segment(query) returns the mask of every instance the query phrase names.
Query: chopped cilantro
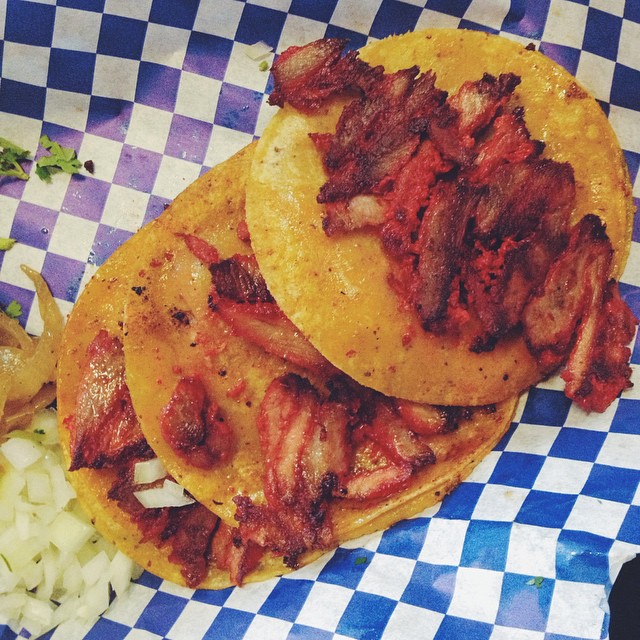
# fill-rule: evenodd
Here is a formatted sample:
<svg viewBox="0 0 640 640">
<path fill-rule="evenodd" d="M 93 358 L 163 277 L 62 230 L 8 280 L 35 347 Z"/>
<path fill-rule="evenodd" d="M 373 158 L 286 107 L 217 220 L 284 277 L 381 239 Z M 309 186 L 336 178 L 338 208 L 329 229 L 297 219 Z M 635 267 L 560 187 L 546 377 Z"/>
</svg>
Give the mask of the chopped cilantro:
<svg viewBox="0 0 640 640">
<path fill-rule="evenodd" d="M 34 433 L 35 433 L 39 435 L 43 435 L 45 434 L 45 430 L 41 428 L 36 428 L 38 429 L 34 429 Z"/>
<path fill-rule="evenodd" d="M 14 319 L 16 319 L 20 317 L 22 313 L 22 307 L 18 302 L 14 300 L 7 305 L 4 310 L 5 314 Z"/>
<path fill-rule="evenodd" d="M 540 588 L 544 582 L 544 578 L 540 576 L 537 576 L 529 580 L 525 583 L 529 586 L 535 586 L 536 588 Z"/>
<path fill-rule="evenodd" d="M 355 559 L 355 565 L 359 565 L 366 564 L 367 562 L 367 557 L 365 556 L 360 556 Z"/>
<path fill-rule="evenodd" d="M 259 66 L 259 70 L 263 72 L 268 70 L 269 69 L 269 65 L 267 61 L 265 60 L 264 60 L 260 62 Z"/>
<path fill-rule="evenodd" d="M 16 242 L 16 240 L 12 238 L 8 238 L 0 237 L 0 251 L 6 251 L 12 248 L 13 246 Z"/>
<path fill-rule="evenodd" d="M 82 164 L 77 158 L 75 150 L 71 148 L 62 146 L 57 142 L 51 140 L 47 135 L 43 135 L 40 139 L 40 145 L 51 153 L 41 157 L 36 164 L 36 174 L 43 180 L 47 182 L 51 182 L 51 175 L 62 171 L 72 175 L 78 173 Z"/>
<path fill-rule="evenodd" d="M 21 166 L 21 162 L 30 159 L 30 152 L 24 149 L 4 138 L 0 137 L 0 175 L 14 177 L 25 181 L 29 179 L 28 175 Z"/>
</svg>

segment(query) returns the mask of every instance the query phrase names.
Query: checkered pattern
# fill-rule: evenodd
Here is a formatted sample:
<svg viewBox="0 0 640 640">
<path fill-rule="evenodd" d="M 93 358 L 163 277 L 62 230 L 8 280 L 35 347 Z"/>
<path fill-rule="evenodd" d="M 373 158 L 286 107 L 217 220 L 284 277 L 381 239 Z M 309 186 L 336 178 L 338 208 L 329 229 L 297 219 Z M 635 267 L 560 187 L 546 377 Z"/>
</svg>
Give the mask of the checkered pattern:
<svg viewBox="0 0 640 640">
<path fill-rule="evenodd" d="M 16 299 L 23 305 L 25 325 L 36 333 L 41 327 L 30 286 L 18 267 L 24 262 L 42 271 L 63 310 L 69 310 L 84 283 L 117 246 L 160 212 L 188 183 L 259 135 L 273 111 L 264 103 L 270 77 L 246 53 L 246 46 L 262 40 L 274 49 L 267 62 L 286 47 L 327 35 L 349 37 L 356 48 L 375 38 L 428 26 L 480 29 L 534 44 L 577 76 L 596 96 L 619 134 L 637 194 L 640 157 L 640 4 L 633 0 L 279 0 L 3 0 L 1 30 L 0 134 L 34 151 L 42 133 L 77 149 L 81 160 L 94 160 L 95 174 L 57 175 L 51 184 L 0 179 L 0 235 L 18 239 L 14 248 L 0 256 L 0 305 Z M 608 614 L 603 603 L 622 563 L 640 550 L 640 386 L 629 391 L 603 414 L 586 416 L 566 401 L 555 379 L 529 392 L 504 440 L 442 505 L 384 532 L 348 544 L 289 577 L 219 592 L 182 590 L 145 573 L 124 602 L 117 602 L 91 629 L 57 630 L 50 638 L 127 639 L 280 639 L 379 638 L 523 640 L 596 639 L 607 636 Z M 622 293 L 640 316 L 640 220 L 636 219 L 630 260 L 622 280 Z M 632 361 L 638 376 L 640 344 L 636 343 Z M 0 624 L 0 640 L 8 640 L 13 634 Z"/>
</svg>

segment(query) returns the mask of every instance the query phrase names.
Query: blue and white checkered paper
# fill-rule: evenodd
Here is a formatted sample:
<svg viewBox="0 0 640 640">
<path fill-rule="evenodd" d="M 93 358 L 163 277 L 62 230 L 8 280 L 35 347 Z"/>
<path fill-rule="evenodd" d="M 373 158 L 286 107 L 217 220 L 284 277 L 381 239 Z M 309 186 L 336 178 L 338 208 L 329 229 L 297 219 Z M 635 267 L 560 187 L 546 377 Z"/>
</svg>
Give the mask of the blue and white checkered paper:
<svg viewBox="0 0 640 640">
<path fill-rule="evenodd" d="M 265 103 L 270 77 L 247 53 L 247 46 L 263 40 L 273 49 L 266 62 L 287 47 L 325 36 L 348 36 L 355 48 L 377 38 L 422 27 L 461 27 L 493 32 L 535 45 L 567 68 L 597 97 L 617 132 L 626 155 L 637 197 L 640 159 L 640 4 L 633 0 L 147 0 L 0 0 L 0 134 L 33 151 L 42 133 L 78 150 L 79 159 L 95 161 L 95 174 L 56 175 L 52 183 L 0 179 L 0 236 L 17 238 L 14 248 L 0 255 L 0 305 L 19 300 L 28 330 L 38 333 L 41 326 L 32 288 L 18 266 L 24 263 L 42 271 L 63 311 L 69 311 L 85 282 L 117 246 L 158 213 L 190 182 L 258 136 L 273 112 Z M 51 638 L 130 639 L 310 639 L 348 638 L 518 640 L 600 639 L 608 636 L 607 596 L 622 563 L 640 551 L 640 384 L 626 393 L 603 414 L 586 415 L 567 402 L 555 379 L 529 392 L 504 440 L 442 505 L 385 532 L 350 543 L 289 577 L 218 592 L 181 589 L 146 573 L 92 628 L 50 633 Z M 636 220 L 630 260 L 622 280 L 622 293 L 636 314 L 640 313 L 640 222 Z M 636 384 L 640 375 L 640 346 L 637 341 L 632 359 Z M 0 640 L 14 638 L 11 631 L 0 623 Z"/>
</svg>

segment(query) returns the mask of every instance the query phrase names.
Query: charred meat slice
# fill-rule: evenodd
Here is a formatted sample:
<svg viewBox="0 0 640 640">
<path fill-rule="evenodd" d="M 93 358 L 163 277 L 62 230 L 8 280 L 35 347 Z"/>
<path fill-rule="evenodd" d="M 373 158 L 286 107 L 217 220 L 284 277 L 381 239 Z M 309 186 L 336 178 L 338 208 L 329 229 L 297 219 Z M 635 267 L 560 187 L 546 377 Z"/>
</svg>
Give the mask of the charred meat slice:
<svg viewBox="0 0 640 640">
<path fill-rule="evenodd" d="M 495 169 L 506 163 L 515 163 L 539 156 L 543 150 L 544 144 L 536 140 L 532 140 L 524 122 L 522 110 L 518 109 L 513 112 L 507 113 L 497 116 L 491 125 L 485 137 L 477 143 L 472 167 L 468 170 L 467 179 L 472 182 L 479 183 L 487 181 Z"/>
<path fill-rule="evenodd" d="M 566 383 L 565 391 L 577 404 L 587 411 L 603 411 L 610 405 L 620 392 L 633 386 L 630 380 L 632 371 L 629 365 L 630 351 L 628 345 L 633 338 L 638 321 L 620 296 L 617 282 L 610 280 L 607 284 L 604 294 L 603 305 L 598 311 L 595 327 L 592 333 L 588 317 L 583 329 L 581 328 L 576 345 L 562 376 Z M 591 336 L 592 342 L 587 342 Z"/>
<path fill-rule="evenodd" d="M 210 308 L 228 324 L 234 334 L 245 338 L 268 352 L 307 369 L 319 368 L 330 369 L 331 365 L 315 348 L 280 309 L 271 295 L 260 272 L 254 255 L 248 256 L 239 254 L 230 258 L 211 265 L 210 270 L 212 274 L 213 286 L 210 298 Z"/>
<path fill-rule="evenodd" d="M 321 188 L 318 197 L 320 203 L 348 200 L 357 195 L 374 192 L 381 193 L 390 188 L 390 182 L 414 153 L 421 139 L 418 123 L 429 119 L 431 114 L 444 99 L 446 95 L 435 87 L 435 77 L 428 72 L 417 77 L 418 69 L 412 68 L 385 75 L 366 95 L 346 106 L 342 113 L 323 159 L 329 178 Z"/>
<path fill-rule="evenodd" d="M 124 354 L 120 340 L 102 329 L 88 346 L 81 384 L 78 390 L 75 412 L 67 421 L 65 426 L 70 430 L 71 470 L 76 470 L 83 467 L 98 468 L 113 466 L 133 456 L 152 455 L 142 433 L 134 411 L 125 378 Z"/>
<path fill-rule="evenodd" d="M 494 172 L 487 184 L 476 210 L 474 234 L 486 244 L 499 241 L 503 238 L 512 238 L 518 240 L 526 237 L 543 225 L 546 241 L 553 243 L 564 240 L 575 201 L 575 182 L 571 165 L 546 159 L 533 159 L 525 162 L 504 164 Z"/>
<path fill-rule="evenodd" d="M 212 280 L 218 296 L 239 303 L 274 302 L 261 273 L 254 255 L 248 255 L 236 254 L 231 258 L 212 263 L 209 268 L 212 275 Z"/>
<path fill-rule="evenodd" d="M 325 404 L 308 381 L 294 374 L 287 374 L 271 382 L 261 405 L 258 427 L 265 460 L 265 490 L 266 504 L 258 505 L 246 497 L 236 497 L 237 517 L 243 537 L 282 554 L 289 566 L 295 566 L 299 555 L 307 549 L 327 547 L 332 541 L 331 525 L 326 511 L 327 503 L 347 470 L 349 450 L 347 439 L 348 410 L 337 403 Z"/>
<path fill-rule="evenodd" d="M 413 285 L 412 298 L 423 326 L 426 330 L 441 331 L 446 320 L 449 300 L 452 293 L 452 283 L 459 270 L 465 235 L 470 220 L 477 200 L 477 194 L 460 183 L 452 182 L 440 182 L 433 190 L 429 206 L 424 215 L 416 244 L 418 256 Z"/>
<path fill-rule="evenodd" d="M 216 463 L 226 461 L 231 454 L 233 447 L 233 435 L 229 426 L 224 420 L 216 403 L 208 398 L 205 386 L 199 378 L 186 377 L 179 380 L 173 393 L 160 418 L 161 431 L 166 441 L 176 453 L 196 467 L 206 469 L 212 468 Z"/>
<path fill-rule="evenodd" d="M 359 88 L 375 82 L 383 73 L 382 67 L 371 67 L 359 58 L 357 52 L 350 52 L 342 56 L 348 41 L 338 38 L 329 38 L 315 41 L 303 46 L 294 46 L 289 48 L 280 55 L 272 67 L 274 82 L 274 88 L 269 98 L 269 104 L 283 106 L 285 102 L 302 111 L 310 111 L 318 107 L 334 94 Z"/>
<path fill-rule="evenodd" d="M 511 73 L 501 74 L 498 78 L 486 73 L 480 80 L 465 82 L 438 110 L 428 124 L 429 136 L 444 157 L 451 159 L 463 167 L 471 164 L 475 156 L 476 137 L 487 127 L 498 113 L 508 102 L 513 92 L 520 81 L 519 77 Z"/>
</svg>

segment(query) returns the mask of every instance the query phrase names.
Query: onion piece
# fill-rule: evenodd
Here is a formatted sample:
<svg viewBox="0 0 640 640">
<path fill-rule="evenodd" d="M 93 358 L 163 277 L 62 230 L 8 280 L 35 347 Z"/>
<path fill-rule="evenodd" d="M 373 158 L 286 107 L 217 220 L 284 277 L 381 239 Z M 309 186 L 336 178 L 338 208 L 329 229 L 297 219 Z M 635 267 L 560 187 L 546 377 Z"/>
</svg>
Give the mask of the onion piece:
<svg viewBox="0 0 640 640">
<path fill-rule="evenodd" d="M 245 48 L 245 54 L 250 58 L 255 61 L 259 61 L 265 58 L 271 54 L 274 49 L 264 41 L 258 41 L 251 45 L 247 45 Z"/>
<path fill-rule="evenodd" d="M 153 458 L 148 460 L 137 462 L 134 466 L 134 484 L 148 484 L 154 482 L 167 476 L 167 471 L 162 462 L 159 458 Z"/>
<path fill-rule="evenodd" d="M 161 486 L 135 491 L 134 495 L 145 508 L 183 507 L 192 504 L 196 501 L 186 494 L 181 486 L 174 482 L 166 479 Z"/>
<path fill-rule="evenodd" d="M 140 575 L 142 570 L 97 533 L 75 499 L 75 492 L 65 477 L 63 456 L 57 438 L 57 422 L 54 410 L 46 410 L 36 415 L 28 431 L 12 431 L 0 447 L 0 599 L 0 619 L 22 638 L 36 638 L 60 624 L 56 637 L 83 637 L 89 628 L 108 607 L 114 591 L 119 597 L 125 594 L 131 579 Z M 44 505 L 30 499 L 43 497 L 47 493 L 54 498 Z M 4 454 L 15 455 L 16 467 Z M 27 456 L 35 458 L 28 465 Z"/>
</svg>

